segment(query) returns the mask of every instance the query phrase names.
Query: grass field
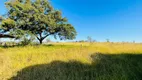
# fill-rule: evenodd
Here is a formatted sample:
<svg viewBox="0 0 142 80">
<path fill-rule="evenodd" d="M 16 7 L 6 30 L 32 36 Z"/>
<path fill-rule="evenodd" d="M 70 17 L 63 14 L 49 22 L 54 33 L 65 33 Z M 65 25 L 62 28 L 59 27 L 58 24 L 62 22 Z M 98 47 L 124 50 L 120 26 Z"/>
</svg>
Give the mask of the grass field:
<svg viewBox="0 0 142 80">
<path fill-rule="evenodd" d="M 0 80 L 142 80 L 142 44 L 130 43 L 55 43 L 51 45 L 30 46 L 20 47 L 0 48 Z"/>
</svg>

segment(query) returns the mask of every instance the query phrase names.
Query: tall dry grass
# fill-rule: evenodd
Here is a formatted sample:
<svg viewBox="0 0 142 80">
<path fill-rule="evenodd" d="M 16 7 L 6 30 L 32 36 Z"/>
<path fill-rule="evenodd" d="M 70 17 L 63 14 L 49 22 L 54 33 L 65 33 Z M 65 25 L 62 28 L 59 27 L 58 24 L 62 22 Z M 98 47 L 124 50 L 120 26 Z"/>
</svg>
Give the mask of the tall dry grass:
<svg viewBox="0 0 142 80">
<path fill-rule="evenodd" d="M 7 79 L 16 80 L 95 80 L 135 80 L 133 79 L 138 80 L 142 79 L 140 76 L 142 76 L 142 48 L 142 44 L 126 43 L 54 43 L 51 45 L 29 46 L 21 47 L 1 48 L 0 49 L 0 80 L 9 80 Z M 51 78 L 44 79 L 48 76 Z M 132 79 L 128 78 L 132 75 Z M 35 72 L 31 70 L 34 68 Z M 20 74 L 17 72 L 22 71 Z M 141 69 L 138 72 L 137 69 Z M 83 70 L 85 71 L 83 72 L 79 72 Z M 71 74 L 67 74 L 70 73 L 71 71 Z M 97 52 L 97 57 L 96 55 Z M 78 70 L 80 71 L 75 71 Z"/>
</svg>

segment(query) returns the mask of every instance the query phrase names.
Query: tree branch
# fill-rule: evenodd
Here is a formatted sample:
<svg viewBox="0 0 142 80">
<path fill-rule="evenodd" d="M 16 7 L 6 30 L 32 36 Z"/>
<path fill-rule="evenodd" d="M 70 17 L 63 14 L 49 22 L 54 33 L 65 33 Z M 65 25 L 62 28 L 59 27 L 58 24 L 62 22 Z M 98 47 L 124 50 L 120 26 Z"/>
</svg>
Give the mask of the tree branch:
<svg viewBox="0 0 142 80">
<path fill-rule="evenodd" d="M 40 40 L 40 38 L 36 36 L 37 39 Z"/>
<path fill-rule="evenodd" d="M 0 38 L 17 38 L 14 36 L 4 34 L 0 34 Z"/>
<path fill-rule="evenodd" d="M 44 39 L 50 35 L 50 34 L 45 35 L 47 36 L 42 37 L 42 39 Z"/>
</svg>

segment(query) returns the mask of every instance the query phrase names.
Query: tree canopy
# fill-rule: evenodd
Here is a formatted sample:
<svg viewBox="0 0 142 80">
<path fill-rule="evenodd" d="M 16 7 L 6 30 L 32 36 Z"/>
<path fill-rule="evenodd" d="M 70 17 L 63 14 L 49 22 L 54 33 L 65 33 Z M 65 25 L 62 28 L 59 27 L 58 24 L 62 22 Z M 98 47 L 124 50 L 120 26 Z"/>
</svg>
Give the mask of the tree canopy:
<svg viewBox="0 0 142 80">
<path fill-rule="evenodd" d="M 45 0 L 10 0 L 6 2 L 6 6 L 8 10 L 8 12 L 5 19 L 2 19 L 1 26 L 0 28 L 2 32 L 7 32 L 11 35 L 18 37 L 22 37 L 20 36 L 24 35 L 24 32 L 28 32 L 33 34 L 37 39 L 37 41 L 38 39 L 41 45 L 43 41 L 43 40 L 49 36 L 51 35 L 55 36 L 56 39 L 57 35 L 61 40 L 70 39 L 74 39 L 77 33 L 76 32 L 75 28 L 68 22 L 67 18 L 63 17 L 61 11 L 57 10 L 56 10 L 50 5 L 49 1 Z"/>
</svg>

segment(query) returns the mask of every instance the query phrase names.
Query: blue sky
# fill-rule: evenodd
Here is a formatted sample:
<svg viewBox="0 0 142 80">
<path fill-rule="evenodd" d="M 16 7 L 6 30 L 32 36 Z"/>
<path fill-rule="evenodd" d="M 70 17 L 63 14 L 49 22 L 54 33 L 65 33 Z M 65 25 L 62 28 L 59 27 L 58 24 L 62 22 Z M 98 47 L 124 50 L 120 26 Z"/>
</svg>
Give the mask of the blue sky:
<svg viewBox="0 0 142 80">
<path fill-rule="evenodd" d="M 78 33 L 76 40 L 84 40 L 89 36 L 98 41 L 106 41 L 106 39 L 110 39 L 108 40 L 116 42 L 123 41 L 128 41 L 132 42 L 134 40 L 137 42 L 142 42 L 142 0 L 50 0 L 55 9 L 61 10 L 63 14 L 63 16 L 67 17 L 69 21 L 76 29 Z M 0 3 L 0 14 L 4 14 L 6 11 L 4 5 L 4 1 L 6 0 L 1 0 Z"/>
</svg>

